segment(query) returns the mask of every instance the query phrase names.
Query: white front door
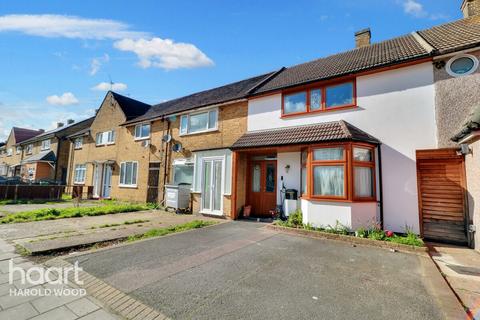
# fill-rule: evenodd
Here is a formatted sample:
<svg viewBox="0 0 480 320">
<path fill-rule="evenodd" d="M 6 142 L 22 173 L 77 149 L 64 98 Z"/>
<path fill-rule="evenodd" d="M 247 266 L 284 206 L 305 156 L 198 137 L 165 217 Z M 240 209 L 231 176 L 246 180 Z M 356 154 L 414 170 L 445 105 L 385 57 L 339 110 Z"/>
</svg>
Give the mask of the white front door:
<svg viewBox="0 0 480 320">
<path fill-rule="evenodd" d="M 102 197 L 105 198 L 110 198 L 111 190 L 111 189 L 112 167 L 108 164 L 104 164 L 103 174 L 103 178 Z"/>
<path fill-rule="evenodd" d="M 219 215 L 223 215 L 222 208 L 223 210 L 222 184 L 223 186 L 223 160 L 219 159 L 215 159 L 211 160 L 204 160 L 203 163 L 202 196 L 202 212 L 210 214 Z"/>
<path fill-rule="evenodd" d="M 98 198 L 101 196 L 102 176 L 103 176 L 102 172 L 103 166 L 98 164 L 95 164 L 94 166 L 93 189 L 93 196 L 97 198 Z"/>
</svg>

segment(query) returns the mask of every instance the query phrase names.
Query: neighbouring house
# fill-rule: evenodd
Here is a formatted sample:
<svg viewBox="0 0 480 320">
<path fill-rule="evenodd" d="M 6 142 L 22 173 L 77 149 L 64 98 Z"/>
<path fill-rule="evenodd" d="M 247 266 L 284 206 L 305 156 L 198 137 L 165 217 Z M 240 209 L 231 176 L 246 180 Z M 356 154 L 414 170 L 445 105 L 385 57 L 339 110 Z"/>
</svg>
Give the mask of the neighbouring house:
<svg viewBox="0 0 480 320">
<path fill-rule="evenodd" d="M 150 163 L 160 163 L 161 157 L 155 146 L 151 146 L 149 140 L 152 133 L 161 132 L 163 128 L 154 125 L 141 128 L 140 132 L 136 132 L 134 128 L 128 128 L 121 125 L 125 122 L 142 115 L 149 109 L 150 105 L 135 100 L 112 92 L 108 92 L 89 127 L 67 136 L 72 141 L 71 146 L 67 181 L 69 185 L 93 187 L 93 198 L 113 198 L 143 202 L 147 202 L 147 183 Z"/>
<path fill-rule="evenodd" d="M 12 177 L 16 176 L 20 176 L 21 166 L 21 162 L 23 159 L 23 150 L 21 144 L 24 141 L 31 138 L 43 133 L 43 130 L 35 130 L 23 128 L 13 127 L 3 147 L 0 147 L 0 176 Z"/>
<path fill-rule="evenodd" d="M 164 185 L 171 185 L 175 188 L 179 186 L 187 187 L 191 192 L 191 206 L 194 212 L 198 212 L 210 215 L 230 217 L 231 213 L 232 181 L 232 153 L 230 149 L 234 142 L 246 132 L 247 124 L 248 105 L 246 97 L 253 90 L 271 77 L 274 73 L 269 73 L 216 88 L 155 105 L 144 115 L 126 122 L 124 126 L 134 131 L 140 131 L 142 126 L 151 124 L 157 127 L 163 127 L 161 135 L 152 138 L 152 145 L 162 141 L 160 148 L 162 156 L 161 163 L 167 163 L 166 167 L 161 164 L 159 182 L 149 181 L 155 188 L 160 186 L 160 192 L 157 199 L 164 200 Z"/>
<path fill-rule="evenodd" d="M 48 180 L 59 182 L 65 185 L 67 176 L 70 147 L 70 141 L 66 136 L 83 129 L 88 128 L 93 120 L 92 118 L 75 123 L 75 120 L 68 120 L 66 124 L 62 123 L 58 123 L 55 129 L 44 132 L 29 139 L 24 140 L 20 144 L 23 154 L 21 162 L 20 176 L 23 180 L 28 181 Z"/>
</svg>

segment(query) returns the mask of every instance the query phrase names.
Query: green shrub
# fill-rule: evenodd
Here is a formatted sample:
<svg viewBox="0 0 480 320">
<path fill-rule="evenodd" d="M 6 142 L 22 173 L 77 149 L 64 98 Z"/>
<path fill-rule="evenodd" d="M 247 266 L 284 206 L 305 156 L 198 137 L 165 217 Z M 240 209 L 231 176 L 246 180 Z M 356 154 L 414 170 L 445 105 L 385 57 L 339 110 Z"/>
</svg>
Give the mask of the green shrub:
<svg viewBox="0 0 480 320">
<path fill-rule="evenodd" d="M 373 229 L 368 232 L 368 237 L 369 239 L 378 240 L 384 240 L 386 236 L 384 231 L 380 229 Z"/>
<path fill-rule="evenodd" d="M 368 234 L 368 232 L 365 228 L 361 227 L 357 229 L 355 233 L 357 237 L 363 238 L 367 238 Z"/>
<path fill-rule="evenodd" d="M 301 210 L 296 210 L 296 211 L 290 214 L 287 220 L 287 226 L 295 227 L 299 227 L 303 226 L 303 218 Z"/>
</svg>

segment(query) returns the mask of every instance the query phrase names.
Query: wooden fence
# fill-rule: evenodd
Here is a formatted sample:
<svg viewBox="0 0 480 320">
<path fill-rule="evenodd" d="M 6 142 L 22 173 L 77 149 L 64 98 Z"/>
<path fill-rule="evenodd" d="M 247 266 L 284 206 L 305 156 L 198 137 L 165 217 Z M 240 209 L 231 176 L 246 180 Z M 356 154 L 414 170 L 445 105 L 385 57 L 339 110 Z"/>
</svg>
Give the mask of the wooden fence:
<svg viewBox="0 0 480 320">
<path fill-rule="evenodd" d="M 60 200 L 65 190 L 66 186 L 50 185 L 0 185 L 0 200 L 31 200 L 35 199 L 54 200 Z"/>
</svg>

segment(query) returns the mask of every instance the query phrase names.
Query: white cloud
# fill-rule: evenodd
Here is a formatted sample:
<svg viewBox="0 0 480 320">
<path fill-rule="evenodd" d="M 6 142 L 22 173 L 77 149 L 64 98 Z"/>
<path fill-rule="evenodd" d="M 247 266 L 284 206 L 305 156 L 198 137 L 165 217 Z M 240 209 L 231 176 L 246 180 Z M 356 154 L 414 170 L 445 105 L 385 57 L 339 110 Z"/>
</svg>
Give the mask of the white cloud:
<svg viewBox="0 0 480 320">
<path fill-rule="evenodd" d="M 101 91 L 106 91 L 110 90 L 115 91 L 122 91 L 127 89 L 127 85 L 123 83 L 112 83 L 102 82 L 91 88 L 92 90 Z"/>
<path fill-rule="evenodd" d="M 45 14 L 43 15 L 8 15 L 0 16 L 0 32 L 19 32 L 31 35 L 46 37 L 61 37 L 81 39 L 98 39 L 96 40 L 109 39 L 138 38 L 147 36 L 146 33 L 129 30 L 129 25 L 118 21 L 105 19 L 88 19 L 74 16 Z"/>
<path fill-rule="evenodd" d="M 91 62 L 89 75 L 90 74 L 92 76 L 96 74 L 100 69 L 103 64 L 109 62 L 110 58 L 108 54 L 104 54 L 104 56 L 102 57 L 93 58 Z"/>
<path fill-rule="evenodd" d="M 139 58 L 139 66 L 143 68 L 156 67 L 166 69 L 192 68 L 210 66 L 214 64 L 212 60 L 208 57 L 193 44 L 185 43 L 177 43 L 170 39 L 163 39 L 155 37 L 149 40 L 145 39 L 124 39 L 114 43 L 114 47 L 120 50 L 134 52 Z"/>
<path fill-rule="evenodd" d="M 405 13 L 415 17 L 418 18 L 428 18 L 432 20 L 446 20 L 450 17 L 447 15 L 440 13 L 432 13 L 428 12 L 420 2 L 416 0 L 402 0 L 401 4 L 402 4 Z"/>
<path fill-rule="evenodd" d="M 58 105 L 65 106 L 69 105 L 78 104 L 79 100 L 70 92 L 66 92 L 61 95 L 62 96 L 54 95 L 48 96 L 46 99 L 47 102 L 52 105 Z"/>
<path fill-rule="evenodd" d="M 424 9 L 422 4 L 414 0 L 405 0 L 403 4 L 405 14 L 406 13 L 412 15 L 416 17 L 422 17 L 426 15 L 426 13 Z"/>
</svg>

